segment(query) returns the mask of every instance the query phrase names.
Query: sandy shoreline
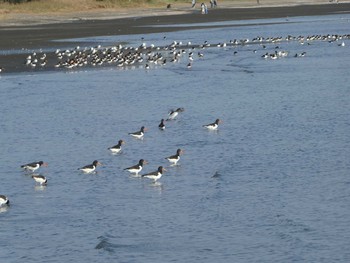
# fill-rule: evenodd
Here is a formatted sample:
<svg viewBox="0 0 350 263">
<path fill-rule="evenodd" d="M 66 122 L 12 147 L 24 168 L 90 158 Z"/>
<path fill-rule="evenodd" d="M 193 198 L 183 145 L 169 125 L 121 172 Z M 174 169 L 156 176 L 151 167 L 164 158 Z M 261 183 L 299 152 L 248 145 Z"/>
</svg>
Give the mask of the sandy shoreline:
<svg viewBox="0 0 350 263">
<path fill-rule="evenodd" d="M 122 13 L 114 14 L 103 13 L 103 16 L 95 14 L 91 14 L 70 19 L 68 18 L 62 21 L 56 17 L 50 19 L 50 24 L 43 18 L 43 22 L 38 24 L 29 22 L 25 25 L 10 25 L 5 23 L 1 23 L 0 30 L 0 51 L 13 50 L 29 51 L 42 49 L 41 48 L 66 46 L 70 43 L 63 41 L 58 43 L 51 40 L 99 36 L 134 34 L 142 34 L 186 30 L 185 26 L 159 27 L 154 27 L 154 25 L 173 25 L 187 23 L 203 23 L 224 21 L 254 19 L 275 18 L 297 16 L 328 15 L 329 14 L 350 13 L 350 1 L 346 3 L 332 4 L 328 3 L 318 4 L 298 4 L 298 1 L 291 1 L 296 5 L 282 6 L 267 6 L 261 5 L 255 8 L 249 7 L 240 7 L 230 8 L 225 6 L 214 9 L 210 9 L 208 15 L 201 15 L 199 10 L 187 10 L 189 8 L 176 10 L 148 10 L 142 14 L 130 12 L 121 17 Z M 4 68 L 3 72 L 15 72 L 24 71 L 23 61 L 26 56 L 22 54 L 17 54 L 13 55 L 0 55 L 0 67 Z M 200 28 L 200 26 L 196 27 L 190 27 L 193 29 Z"/>
<path fill-rule="evenodd" d="M 191 5 L 189 0 L 189 3 L 173 3 L 171 8 L 135 8 L 112 10 L 114 9 L 103 9 L 70 13 L 56 12 L 58 13 L 39 14 L 41 15 L 33 14 L 17 13 L 13 12 L 8 13 L 5 11 L 0 13 L 0 27 L 38 25 L 43 24 L 72 22 L 76 20 L 96 20 L 100 19 L 105 20 L 127 18 L 134 17 L 147 16 L 175 15 L 197 13 L 200 11 L 200 2 L 199 0 L 194 9 L 190 8 Z M 218 8 L 230 9 L 272 7 L 303 5 L 335 4 L 331 1 L 338 1 L 338 3 L 350 3 L 350 0 L 289 0 L 281 3 L 281 0 L 259 0 L 259 5 L 257 0 L 239 0 L 235 1 L 225 0 L 220 0 Z"/>
</svg>

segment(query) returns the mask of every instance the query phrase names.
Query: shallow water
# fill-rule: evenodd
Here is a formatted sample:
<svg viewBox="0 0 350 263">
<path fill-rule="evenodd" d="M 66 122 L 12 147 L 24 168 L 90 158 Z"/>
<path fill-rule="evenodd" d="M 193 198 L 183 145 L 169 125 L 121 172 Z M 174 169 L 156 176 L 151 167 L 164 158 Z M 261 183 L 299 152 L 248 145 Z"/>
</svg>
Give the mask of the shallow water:
<svg viewBox="0 0 350 263">
<path fill-rule="evenodd" d="M 61 262 L 69 260 L 76 262 L 106 261 L 129 262 L 349 262 L 350 178 L 350 137 L 349 70 L 350 40 L 344 40 L 345 47 L 338 46 L 341 42 L 312 41 L 311 45 L 302 45 L 296 41 L 270 44 L 264 49 L 258 45 L 221 48 L 214 47 L 203 50 L 204 58 L 194 60 L 192 69 L 188 69 L 186 55 L 178 63 L 151 67 L 150 71 L 143 68 L 113 68 L 32 74 L 11 74 L 1 77 L 0 136 L 2 147 L 0 158 L 2 164 L 0 193 L 10 197 L 11 205 L 0 212 L 0 255 L 4 262 Z M 206 40 L 215 43 L 242 38 L 319 34 L 349 34 L 349 15 L 305 18 L 294 18 L 291 23 L 186 31 L 163 34 L 144 35 L 144 41 L 161 45 L 163 41 L 189 41 L 199 44 Z M 148 160 L 143 172 L 149 172 L 164 164 L 168 170 L 156 185 L 145 179 L 132 177 L 122 169 L 134 164 L 141 158 Z M 20 164 L 42 159 L 50 165 L 39 170 L 49 181 L 46 187 L 36 186 L 30 176 L 19 169 Z M 166 118 L 168 109 L 184 106 L 185 111 L 162 132 L 157 127 L 161 118 Z M 107 44 L 116 40 L 138 45 L 142 42 L 138 35 L 112 38 L 96 38 L 87 41 Z M 95 175 L 82 174 L 76 169 L 96 159 L 104 163 Z M 276 45 L 290 53 L 289 57 L 266 61 L 260 57 L 266 52 L 274 52 Z M 183 148 L 185 152 L 177 167 L 170 167 L 164 157 L 175 154 L 177 148 Z M 127 141 L 122 154 L 112 155 L 106 150 L 120 139 Z M 137 130 L 143 125 L 149 128 L 143 140 L 131 139 L 127 133 Z M 210 132 L 201 127 L 217 119 L 223 120 L 218 132 Z M 292 57 L 304 51 L 308 52 L 305 57 Z M 262 20 L 267 23 L 275 20 Z"/>
</svg>

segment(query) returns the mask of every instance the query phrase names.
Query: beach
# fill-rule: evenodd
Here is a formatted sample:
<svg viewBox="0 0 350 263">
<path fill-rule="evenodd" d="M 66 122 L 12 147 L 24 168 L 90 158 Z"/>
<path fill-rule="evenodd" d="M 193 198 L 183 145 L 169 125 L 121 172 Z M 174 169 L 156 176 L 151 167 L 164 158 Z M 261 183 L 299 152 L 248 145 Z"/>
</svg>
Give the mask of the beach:
<svg viewBox="0 0 350 263">
<path fill-rule="evenodd" d="M 0 28 L 0 55 L 0 65 L 3 73 L 10 72 L 19 72 L 25 70 L 23 63 L 25 57 L 24 53 L 30 53 L 37 50 L 53 47 L 61 48 L 69 45 L 65 39 L 99 36 L 103 36 L 156 33 L 186 30 L 186 26 L 173 26 L 177 24 L 204 23 L 237 20 L 276 18 L 299 16 L 327 15 L 350 12 L 350 1 L 343 1 L 338 4 L 315 0 L 313 1 L 290 1 L 286 4 L 282 5 L 275 1 L 261 1 L 260 5 L 244 2 L 239 5 L 233 5 L 226 1 L 221 7 L 209 9 L 208 15 L 201 15 L 199 8 L 193 9 L 182 5 L 178 8 L 162 9 L 132 10 L 115 12 L 95 12 L 76 14 L 35 16 L 31 15 L 23 15 L 19 17 L 13 16 L 1 21 Z M 160 25 L 173 25 L 170 27 L 154 27 Z M 20 54 L 11 52 L 11 50 L 21 50 Z M 199 24 L 191 29 L 202 28 Z M 53 40 L 60 40 L 60 42 L 53 42 Z"/>
</svg>

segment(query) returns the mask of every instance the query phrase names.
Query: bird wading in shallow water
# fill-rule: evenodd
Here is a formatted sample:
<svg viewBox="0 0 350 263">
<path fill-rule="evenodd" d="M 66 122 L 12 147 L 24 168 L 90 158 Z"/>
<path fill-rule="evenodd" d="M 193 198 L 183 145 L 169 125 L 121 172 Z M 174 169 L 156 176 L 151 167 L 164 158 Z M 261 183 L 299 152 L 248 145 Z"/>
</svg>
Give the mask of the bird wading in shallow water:
<svg viewBox="0 0 350 263">
<path fill-rule="evenodd" d="M 207 124 L 208 125 L 204 125 L 202 126 L 210 130 L 217 130 L 218 128 L 219 123 L 223 122 L 219 119 L 215 119 L 217 120 L 213 123 Z"/>
<path fill-rule="evenodd" d="M 160 130 L 165 130 L 165 125 L 164 121 L 166 120 L 162 119 L 161 120 L 161 121 L 159 125 L 158 126 Z"/>
<path fill-rule="evenodd" d="M 171 110 L 169 113 L 168 119 L 166 120 L 170 121 L 168 120 L 173 120 L 177 117 L 179 113 L 184 111 L 184 108 L 178 108 L 175 110 Z"/>
<path fill-rule="evenodd" d="M 142 159 L 140 159 L 138 164 L 135 165 L 124 169 L 133 174 L 138 175 L 139 171 L 140 173 L 143 168 L 143 165 L 148 163 L 146 160 Z"/>
<path fill-rule="evenodd" d="M 156 171 L 142 175 L 142 177 L 148 178 L 154 181 L 155 182 L 161 178 L 163 173 L 165 173 L 163 172 L 167 170 L 166 169 L 162 167 L 164 166 L 159 166 L 157 171 Z"/>
<path fill-rule="evenodd" d="M 45 166 L 44 167 L 48 166 L 48 164 L 42 161 L 37 161 L 39 162 L 34 162 L 23 165 L 21 165 L 21 168 L 25 169 L 24 170 L 33 172 L 40 168 L 41 166 Z"/>
<path fill-rule="evenodd" d="M 177 150 L 176 154 L 165 158 L 166 159 L 173 165 L 176 165 L 177 163 L 180 159 L 180 155 L 183 154 L 184 151 L 181 149 L 177 149 Z"/>
<path fill-rule="evenodd" d="M 122 145 L 126 143 L 122 140 L 119 140 L 118 144 L 108 148 L 108 150 L 109 150 L 113 153 L 115 154 L 120 153 L 122 149 Z"/>
<path fill-rule="evenodd" d="M 10 202 L 8 198 L 4 195 L 0 195 L 0 207 L 8 205 L 6 206 L 9 206 Z"/>
<path fill-rule="evenodd" d="M 39 175 L 32 175 L 32 177 L 35 181 L 36 182 L 40 184 L 41 185 L 46 185 L 47 183 L 47 178 L 45 176 Z"/>
<path fill-rule="evenodd" d="M 95 171 L 97 166 L 99 165 L 103 165 L 98 161 L 97 160 L 93 161 L 93 163 L 89 165 L 87 165 L 78 169 L 79 170 L 85 173 L 91 173 Z"/>
<path fill-rule="evenodd" d="M 140 130 L 140 131 L 129 133 L 129 135 L 130 135 L 138 139 L 139 139 L 143 138 L 145 130 L 146 131 L 147 131 L 147 127 L 146 129 L 143 125 Z"/>
</svg>

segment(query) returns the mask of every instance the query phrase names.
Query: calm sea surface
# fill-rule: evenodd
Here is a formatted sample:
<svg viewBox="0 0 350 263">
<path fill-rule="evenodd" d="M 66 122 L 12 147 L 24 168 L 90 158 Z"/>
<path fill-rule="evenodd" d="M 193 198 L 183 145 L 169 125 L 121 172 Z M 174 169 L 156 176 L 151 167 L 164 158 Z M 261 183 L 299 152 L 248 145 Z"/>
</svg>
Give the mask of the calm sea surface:
<svg viewBox="0 0 350 263">
<path fill-rule="evenodd" d="M 188 50 L 177 63 L 169 63 L 164 66 L 154 65 L 148 70 L 136 66 L 123 69 L 115 67 L 4 75 L 0 77 L 0 151 L 1 177 L 0 193 L 9 196 L 11 207 L 0 209 L 0 261 L 5 263 L 34 262 L 264 262 L 350 262 L 350 39 L 335 41 L 310 41 L 309 45 L 294 41 L 266 44 L 266 49 L 257 44 L 223 48 L 213 47 L 194 51 L 192 68 L 187 68 Z M 120 40 L 136 47 L 142 43 L 161 45 L 175 41 L 194 44 L 227 42 L 231 39 L 339 34 L 350 34 L 350 15 L 329 16 L 235 22 L 216 29 L 193 30 L 160 34 L 124 36 L 86 39 L 86 46 L 98 44 L 105 46 Z M 142 157 L 150 163 L 144 167 L 144 172 L 152 172 L 161 164 L 168 170 L 156 185 L 146 179 L 131 177 L 123 168 L 136 164 Z M 32 178 L 20 169 L 21 164 L 40 160 L 48 162 L 49 166 L 38 171 L 49 179 L 46 187 L 36 186 Z M 167 122 L 165 131 L 158 130 L 159 119 L 167 117 L 168 110 L 179 107 L 186 108 L 176 121 Z M 96 174 L 82 174 L 76 169 L 96 159 L 103 163 Z M 175 153 L 177 148 L 185 149 L 178 166 L 171 168 L 164 158 Z M 111 155 L 107 149 L 121 139 L 127 141 L 121 154 Z M 128 134 L 144 125 L 149 129 L 143 140 L 132 139 Z M 288 56 L 274 60 L 260 58 L 265 52 L 288 51 Z M 201 126 L 212 122 L 217 118 L 224 120 L 216 133 L 208 131 Z M 195 55 L 199 51 L 205 55 L 200 59 Z M 305 57 L 293 57 L 305 51 Z M 236 23 L 248 25 L 235 28 Z"/>
</svg>

